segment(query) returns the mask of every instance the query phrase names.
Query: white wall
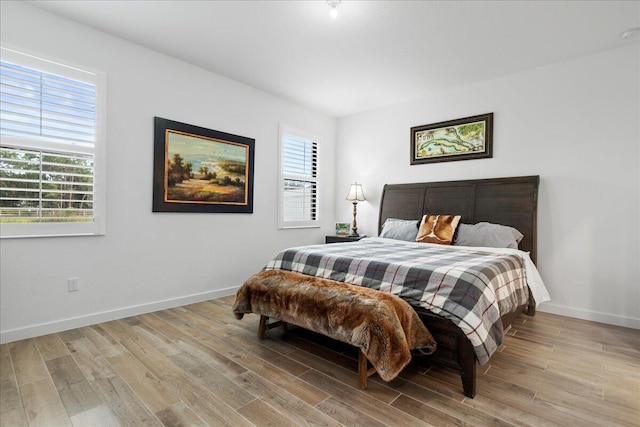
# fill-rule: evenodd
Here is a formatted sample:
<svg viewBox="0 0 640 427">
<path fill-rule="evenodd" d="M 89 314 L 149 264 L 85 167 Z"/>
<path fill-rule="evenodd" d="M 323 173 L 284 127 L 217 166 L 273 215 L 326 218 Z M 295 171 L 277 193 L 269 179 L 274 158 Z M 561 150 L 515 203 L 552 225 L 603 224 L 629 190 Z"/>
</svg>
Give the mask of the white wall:
<svg viewBox="0 0 640 427">
<path fill-rule="evenodd" d="M 106 72 L 108 82 L 107 235 L 102 237 L 45 238 L 0 241 L 0 338 L 3 342 L 233 293 L 246 278 L 260 269 L 278 250 L 289 246 L 322 242 L 325 234 L 332 234 L 335 196 L 332 166 L 335 156 L 336 119 L 300 107 L 252 88 L 64 19 L 19 2 L 1 2 L 1 39 L 4 44 Z M 154 115 L 208 128 L 255 138 L 254 214 L 196 214 L 152 213 L 153 123 Z M 324 172 L 321 216 L 326 219 L 323 229 L 277 230 L 278 128 L 279 122 L 322 137 L 321 166 Z M 68 277 L 80 277 L 80 292 L 67 293 Z"/>
<path fill-rule="evenodd" d="M 531 175 L 540 175 L 538 219 L 538 259 L 539 269 L 553 299 L 539 310 L 640 328 L 639 183 L 639 79 L 639 53 L 637 44 L 469 86 L 456 88 L 399 104 L 339 119 L 337 137 L 340 147 L 336 170 L 336 221 L 350 221 L 351 205 L 343 200 L 350 182 L 362 181 L 368 201 L 358 205 L 359 230 L 369 235 L 376 233 L 380 194 L 384 183 L 419 182 Z M 489 112 L 494 112 L 494 157 L 487 159 L 410 166 L 410 127 Z"/>
<path fill-rule="evenodd" d="M 538 265 L 554 300 L 541 310 L 640 328 L 639 219 L 640 178 L 639 73 L 637 45 L 614 50 L 474 85 L 448 90 L 419 99 L 337 120 L 321 115 L 233 81 L 47 13 L 21 2 L 1 2 L 0 41 L 11 45 L 107 72 L 108 84 L 108 178 L 107 235 L 102 237 L 47 238 L 0 241 L 0 338 L 3 342 L 228 294 L 283 247 L 321 242 L 325 234 L 333 234 L 333 220 L 351 222 L 351 204 L 344 200 L 350 182 L 362 181 L 368 201 L 358 205 L 359 231 L 371 235 L 376 233 L 379 196 L 384 183 L 463 179 L 540 174 Z M 154 115 L 256 139 L 254 214 L 151 214 Z M 322 164 L 324 168 L 322 216 L 326 221 L 321 229 L 277 230 L 277 139 L 279 122 L 323 137 Z M 409 166 L 409 127 L 494 111 L 495 115 L 493 159 Z M 80 292 L 67 293 L 67 277 L 80 277 Z"/>
</svg>

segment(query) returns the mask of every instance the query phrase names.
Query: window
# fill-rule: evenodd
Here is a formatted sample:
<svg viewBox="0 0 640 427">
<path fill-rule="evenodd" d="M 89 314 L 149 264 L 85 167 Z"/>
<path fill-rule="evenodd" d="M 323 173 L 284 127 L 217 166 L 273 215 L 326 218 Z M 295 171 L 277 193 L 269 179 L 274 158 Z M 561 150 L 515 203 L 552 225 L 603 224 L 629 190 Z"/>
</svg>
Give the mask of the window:
<svg viewBox="0 0 640 427">
<path fill-rule="evenodd" d="M 318 206 L 318 139 L 314 137 L 280 126 L 280 173 L 279 228 L 319 227 Z"/>
<path fill-rule="evenodd" d="M 103 117 L 104 109 L 99 100 L 103 98 L 104 76 L 3 48 L 0 64 L 0 237 L 27 237 L 61 235 L 88 235 L 104 233 L 104 138 L 100 130 L 104 128 Z"/>
</svg>

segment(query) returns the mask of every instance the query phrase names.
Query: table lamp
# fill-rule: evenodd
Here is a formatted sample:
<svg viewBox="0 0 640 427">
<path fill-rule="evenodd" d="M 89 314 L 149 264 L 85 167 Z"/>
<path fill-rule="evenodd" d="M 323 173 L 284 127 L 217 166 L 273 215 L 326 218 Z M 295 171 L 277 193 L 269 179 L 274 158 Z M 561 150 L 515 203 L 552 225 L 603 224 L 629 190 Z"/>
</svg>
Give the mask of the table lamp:
<svg viewBox="0 0 640 427">
<path fill-rule="evenodd" d="M 366 200 L 363 192 L 362 185 L 356 182 L 356 183 L 351 184 L 349 192 L 345 200 L 351 201 L 353 204 L 353 221 L 352 232 L 350 237 L 359 237 L 359 234 L 357 232 L 357 224 L 356 220 L 357 210 L 357 205 L 358 201 L 364 201 Z"/>
</svg>

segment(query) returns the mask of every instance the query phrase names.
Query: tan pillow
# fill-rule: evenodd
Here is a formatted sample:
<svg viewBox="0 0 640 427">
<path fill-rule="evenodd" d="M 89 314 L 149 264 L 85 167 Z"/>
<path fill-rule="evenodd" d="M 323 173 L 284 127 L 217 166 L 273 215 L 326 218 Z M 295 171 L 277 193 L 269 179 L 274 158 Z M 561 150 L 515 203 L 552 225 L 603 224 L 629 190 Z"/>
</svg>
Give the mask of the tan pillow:
<svg viewBox="0 0 640 427">
<path fill-rule="evenodd" d="M 460 215 L 424 215 L 421 222 L 416 240 L 417 242 L 441 244 L 446 245 L 451 245 L 454 237 L 455 232 L 461 217 Z"/>
</svg>

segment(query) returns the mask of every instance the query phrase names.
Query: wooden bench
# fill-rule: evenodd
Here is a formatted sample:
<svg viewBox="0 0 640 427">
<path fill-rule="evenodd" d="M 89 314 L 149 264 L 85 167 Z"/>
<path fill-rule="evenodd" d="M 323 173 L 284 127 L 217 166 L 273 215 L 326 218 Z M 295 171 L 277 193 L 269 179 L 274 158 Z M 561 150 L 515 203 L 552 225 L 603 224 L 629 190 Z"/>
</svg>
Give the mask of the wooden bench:
<svg viewBox="0 0 640 427">
<path fill-rule="evenodd" d="M 266 270 L 251 277 L 239 288 L 233 308 L 236 318 L 241 319 L 245 313 L 261 314 L 257 338 L 264 339 L 265 331 L 290 323 L 360 348 L 358 367 L 358 380 L 360 388 L 366 388 L 368 378 L 377 372 L 384 381 L 392 380 L 411 361 L 411 350 L 420 349 L 423 354 L 431 354 L 436 348 L 435 341 L 414 310 L 407 302 L 386 292 L 286 271 Z"/>
<path fill-rule="evenodd" d="M 368 378 L 377 372 L 375 367 L 369 367 L 369 362 L 361 349 L 359 349 L 358 372 L 358 384 L 361 389 L 366 389 Z M 285 331 L 289 328 L 287 327 L 288 323 L 278 320 L 268 323 L 269 317 L 261 314 L 258 332 L 258 338 L 263 341 L 265 332 L 268 330 L 282 326 Z"/>
</svg>

